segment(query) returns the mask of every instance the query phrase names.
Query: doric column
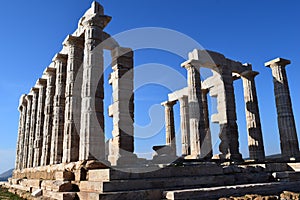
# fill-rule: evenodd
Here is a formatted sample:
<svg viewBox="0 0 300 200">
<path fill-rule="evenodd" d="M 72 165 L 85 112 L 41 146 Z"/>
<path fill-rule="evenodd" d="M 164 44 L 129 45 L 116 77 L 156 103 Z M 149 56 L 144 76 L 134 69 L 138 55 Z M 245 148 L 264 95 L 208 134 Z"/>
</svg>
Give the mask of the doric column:
<svg viewBox="0 0 300 200">
<path fill-rule="evenodd" d="M 38 95 L 39 89 L 34 87 L 35 88 L 32 88 L 30 92 L 32 95 L 32 100 L 31 117 L 31 121 L 29 138 L 28 153 L 27 167 L 29 168 L 33 166 L 34 150 L 35 131 L 36 129 L 37 113 L 38 99 Z"/>
<path fill-rule="evenodd" d="M 183 66 L 187 71 L 188 87 L 189 117 L 190 115 L 190 142 L 191 158 L 195 158 L 193 159 L 200 158 L 206 158 L 209 156 L 208 155 L 204 153 L 208 151 L 206 150 L 202 150 L 201 152 L 201 147 L 204 141 L 206 136 L 204 120 L 203 111 L 202 97 L 201 86 L 200 74 L 199 67 L 197 67 L 187 63 Z"/>
<path fill-rule="evenodd" d="M 212 143 L 210 127 L 209 117 L 209 113 L 208 104 L 207 95 L 209 91 L 208 89 L 202 89 L 202 97 L 203 113 L 205 128 L 206 137 L 205 138 L 202 145 L 201 150 L 205 151 L 204 154 L 205 156 L 206 154 L 208 158 L 212 158 L 213 154 L 212 149 Z"/>
<path fill-rule="evenodd" d="M 133 51 L 128 48 L 116 47 L 112 52 L 112 65 L 113 73 L 112 73 L 109 81 L 112 86 L 113 90 L 113 103 L 110 107 L 110 114 L 113 118 L 113 129 L 112 133 L 113 137 L 111 141 L 110 139 L 109 154 L 108 159 L 112 165 L 116 165 L 123 164 L 131 162 L 133 157 L 134 145 L 134 96 L 133 92 L 134 88 L 133 79 L 134 79 L 133 62 Z"/>
<path fill-rule="evenodd" d="M 103 81 L 103 48 L 99 45 L 103 39 L 103 28 L 107 25 L 111 18 L 107 16 L 103 15 L 103 7 L 94 1 L 93 7 L 98 8 L 98 13 L 86 16 L 83 22 L 85 33 L 84 59 L 83 64 L 83 74 L 82 93 L 81 116 L 79 160 L 105 160 L 105 149 L 104 124 L 103 105 L 104 94 Z"/>
<path fill-rule="evenodd" d="M 43 139 L 42 153 L 41 160 L 41 166 L 48 165 L 50 160 L 51 140 L 52 133 L 53 113 L 53 102 L 55 90 L 56 69 L 48 67 L 45 72 L 45 74 L 47 77 L 46 95 L 44 112 L 45 118 L 44 118 Z"/>
<path fill-rule="evenodd" d="M 274 91 L 276 99 L 276 103 L 278 123 L 280 138 L 282 157 L 285 158 L 299 157 L 299 146 L 297 136 L 295 123 L 290 94 L 288 82 L 286 72 L 286 68 L 285 70 L 286 65 L 290 64 L 291 61 L 280 58 L 278 58 L 268 62 L 264 66 L 270 67 L 272 71 L 274 87 Z"/>
<path fill-rule="evenodd" d="M 219 136 L 221 140 L 219 147 L 220 153 L 221 151 L 220 158 L 223 159 L 230 159 L 234 161 L 242 161 L 242 156 L 239 151 L 238 127 L 236 122 L 237 118 L 236 113 L 235 96 L 234 92 L 232 72 L 229 64 L 222 66 L 221 71 L 221 78 L 223 82 L 222 86 L 223 88 L 221 94 L 218 94 L 218 110 L 219 114 L 224 116 L 224 120 L 220 121 L 220 134 Z"/>
<path fill-rule="evenodd" d="M 23 158 L 22 157 L 23 153 L 24 141 L 24 135 L 26 123 L 26 114 L 27 108 L 26 110 L 27 104 L 27 103 L 25 99 L 26 95 L 22 95 L 20 98 L 19 108 L 18 109 L 20 113 L 19 121 L 18 136 L 17 142 L 16 157 L 15 168 L 18 169 L 22 169 L 22 162 Z"/>
<path fill-rule="evenodd" d="M 176 101 L 172 101 L 172 102 L 167 101 L 165 102 L 164 102 L 160 105 L 163 105 L 165 109 L 165 119 L 166 137 L 166 145 L 170 146 L 172 150 L 172 155 L 176 156 L 176 141 L 175 132 L 174 115 L 173 107 L 176 103 Z"/>
<path fill-rule="evenodd" d="M 82 65 L 83 61 L 83 45 L 84 41 L 82 38 L 69 35 L 64 42 L 64 44 L 68 49 L 67 73 L 66 76 L 65 111 L 65 123 L 64 127 L 63 148 L 63 153 L 62 162 L 66 163 L 70 162 L 74 162 L 79 160 L 79 135 L 80 127 L 81 97 L 82 75 L 79 70 Z"/>
<path fill-rule="evenodd" d="M 27 95 L 25 98 L 27 102 L 26 122 L 24 137 L 24 145 L 23 152 L 22 169 L 27 168 L 28 152 L 30 128 L 31 124 L 31 120 L 32 102 L 32 95 Z"/>
<path fill-rule="evenodd" d="M 34 156 L 33 167 L 41 166 L 40 165 L 42 151 L 43 135 L 44 116 L 45 98 L 45 97 L 47 81 L 46 79 L 39 79 L 36 84 L 36 87 L 39 88 L 38 104 L 37 109 L 37 118 L 35 138 L 34 147 Z"/>
<path fill-rule="evenodd" d="M 251 71 L 247 71 L 243 73 L 242 72 L 241 76 L 243 83 L 244 92 L 246 120 L 247 124 L 248 134 L 248 139 L 249 155 L 250 159 L 255 160 L 264 160 L 265 158 L 264 146 L 263 141 L 261 125 L 259 111 L 257 95 L 256 91 L 255 80 L 254 81 L 255 76 L 259 74 L 258 72 Z"/>
<path fill-rule="evenodd" d="M 64 121 L 65 107 L 65 97 L 66 75 L 67 55 L 61 54 L 56 54 L 53 60 L 53 61 L 55 65 L 56 72 L 55 85 L 55 93 L 53 103 L 53 125 L 52 129 L 50 159 L 50 164 L 58 164 L 62 162 L 63 148 Z"/>
<path fill-rule="evenodd" d="M 178 99 L 180 103 L 180 119 L 181 123 L 180 124 L 181 130 L 181 134 L 182 152 L 182 156 L 185 156 L 190 155 L 190 131 L 189 116 L 188 97 L 189 96 L 182 96 L 182 97 Z"/>
</svg>

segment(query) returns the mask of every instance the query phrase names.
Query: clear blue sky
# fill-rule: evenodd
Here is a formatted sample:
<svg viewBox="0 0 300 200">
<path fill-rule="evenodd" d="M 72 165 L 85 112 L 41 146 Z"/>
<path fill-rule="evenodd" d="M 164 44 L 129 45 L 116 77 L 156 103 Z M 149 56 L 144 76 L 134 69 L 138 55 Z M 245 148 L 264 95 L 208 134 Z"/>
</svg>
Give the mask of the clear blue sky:
<svg viewBox="0 0 300 200">
<path fill-rule="evenodd" d="M 105 30 L 112 35 L 134 28 L 145 27 L 162 27 L 178 31 L 198 41 L 204 48 L 220 52 L 229 58 L 243 62 L 252 63 L 254 70 L 259 71 L 260 75 L 256 79 L 257 88 L 266 153 L 271 154 L 280 152 L 275 103 L 273 92 L 272 78 L 270 69 L 264 67 L 264 63 L 276 57 L 281 57 L 289 59 L 293 62 L 287 69 L 296 123 L 300 133 L 300 95 L 299 90 L 300 56 L 299 52 L 300 40 L 300 2 L 296 0 L 285 1 L 279 0 L 251 1 L 229 0 L 189 0 L 185 1 L 161 0 L 142 1 L 138 0 L 123 1 L 119 0 L 103 0 L 99 2 L 104 6 L 106 14 L 114 17 Z M 76 29 L 78 20 L 90 5 L 92 0 L 48 0 L 8 1 L 1 1 L 0 12 L 1 21 L 0 44 L 0 56 L 1 60 L 0 89 L 1 93 L 0 104 L 0 172 L 13 167 L 14 163 L 19 114 L 17 110 L 20 94 L 28 93 L 56 53 L 61 50 L 61 44 L 65 37 Z M 148 85 L 136 91 L 136 113 L 137 123 L 142 126 L 151 122 L 147 112 L 151 106 L 166 100 L 168 89 L 156 85 Z M 165 52 L 147 50 L 136 53 L 135 61 L 136 65 L 148 63 L 158 63 L 174 67 L 180 74 L 185 74 L 184 70 L 180 68 L 180 63 L 184 61 L 183 59 Z M 242 85 L 240 80 L 235 85 L 238 121 L 240 136 L 241 151 L 246 158 L 247 154 L 247 134 L 245 126 L 245 118 Z M 136 152 L 151 152 L 151 146 L 164 143 L 164 130 L 159 134 L 149 139 L 137 139 L 136 146 Z M 175 108 L 176 119 L 176 129 L 179 130 L 178 121 L 178 104 Z M 218 132 L 214 132 L 214 143 L 217 143 Z M 154 107 L 161 113 L 162 108 Z M 157 76 L 166 76 L 159 72 Z M 108 125 L 107 134 L 111 130 Z"/>
</svg>

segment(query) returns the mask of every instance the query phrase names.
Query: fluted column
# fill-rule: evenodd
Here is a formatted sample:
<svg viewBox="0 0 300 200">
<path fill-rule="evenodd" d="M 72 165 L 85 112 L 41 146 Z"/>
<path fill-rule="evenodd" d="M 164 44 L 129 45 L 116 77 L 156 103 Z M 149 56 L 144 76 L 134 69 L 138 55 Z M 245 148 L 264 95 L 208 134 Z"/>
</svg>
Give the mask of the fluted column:
<svg viewBox="0 0 300 200">
<path fill-rule="evenodd" d="M 53 102 L 55 90 L 56 69 L 48 67 L 45 74 L 47 77 L 46 95 L 44 113 L 45 116 L 44 120 L 43 135 L 43 144 L 42 149 L 41 164 L 42 166 L 47 165 L 49 164 L 50 158 L 51 143 L 53 116 Z"/>
<path fill-rule="evenodd" d="M 65 107 L 65 98 L 66 76 L 67 55 L 63 54 L 56 54 L 53 60 L 53 61 L 55 65 L 56 72 L 55 85 L 55 93 L 53 103 L 53 125 L 52 129 L 50 159 L 50 164 L 58 164 L 62 162 L 63 148 L 64 121 Z"/>
<path fill-rule="evenodd" d="M 250 159 L 255 160 L 264 160 L 265 158 L 264 146 L 263 141 L 261 125 L 259 111 L 257 95 L 256 91 L 255 80 L 254 81 L 255 76 L 259 74 L 258 72 L 251 71 L 247 71 L 243 73 L 242 72 L 241 77 L 243 82 L 244 94 L 245 105 L 246 113 L 246 118 L 248 133 L 248 139 L 249 155 Z"/>
<path fill-rule="evenodd" d="M 165 102 L 164 102 L 160 105 L 163 105 L 165 109 L 165 119 L 166 137 L 166 145 L 170 146 L 172 150 L 172 155 L 176 156 L 176 142 L 175 131 L 174 116 L 174 112 L 173 107 L 176 103 L 176 101 L 172 101 L 172 102 L 167 101 Z"/>
<path fill-rule="evenodd" d="M 113 137 L 111 141 L 110 139 L 109 154 L 108 159 L 112 165 L 126 164 L 133 160 L 128 157 L 133 158 L 134 144 L 134 92 L 133 94 L 134 86 L 133 81 L 134 77 L 133 64 L 133 52 L 130 48 L 116 47 L 112 52 L 112 67 L 113 71 L 109 81 L 112 86 L 113 90 L 113 103 L 110 107 L 110 114 L 113 118 L 113 129 L 112 133 Z"/>
<path fill-rule="evenodd" d="M 22 166 L 23 170 L 25 168 L 27 168 L 28 152 L 30 128 L 31 124 L 31 120 L 32 102 L 32 95 L 27 95 L 25 98 L 27 102 L 26 122 L 24 137 L 24 144 L 23 153 Z"/>
<path fill-rule="evenodd" d="M 22 95 L 20 98 L 19 108 L 18 109 L 20 113 L 19 122 L 18 134 L 16 154 L 15 168 L 18 169 L 22 169 L 22 162 L 23 158 L 22 157 L 23 153 L 24 141 L 24 135 L 26 123 L 26 114 L 27 108 L 26 110 L 27 104 L 25 99 L 26 95 Z"/>
<path fill-rule="evenodd" d="M 203 89 L 202 92 L 202 97 L 203 113 L 205 129 L 206 136 L 203 142 L 203 144 L 201 148 L 202 151 L 206 151 L 204 153 L 205 156 L 206 154 L 208 158 L 211 158 L 213 156 L 212 147 L 211 131 L 210 130 L 209 113 L 208 104 L 207 95 L 209 91 L 208 89 Z"/>
<path fill-rule="evenodd" d="M 63 163 L 78 161 L 79 159 L 79 141 L 80 123 L 81 101 L 82 72 L 80 68 L 83 62 L 83 45 L 84 41 L 82 38 L 69 35 L 64 42 L 64 44 L 68 50 L 67 72 L 66 77 L 65 110 L 65 123 L 64 127 L 63 148 L 63 154 L 62 161 Z"/>
<path fill-rule="evenodd" d="M 31 117 L 31 121 L 29 138 L 28 153 L 27 167 L 29 168 L 33 166 L 34 150 L 35 131 L 36 129 L 37 114 L 38 96 L 39 89 L 34 87 L 35 88 L 32 88 L 30 92 L 32 95 L 32 102 Z"/>
<path fill-rule="evenodd" d="M 189 96 L 182 96 L 182 97 L 178 99 L 180 103 L 180 120 L 181 134 L 182 152 L 182 156 L 185 156 L 190 155 L 190 131 L 189 116 L 188 97 Z"/>
<path fill-rule="evenodd" d="M 220 123 L 220 134 L 219 136 L 221 140 L 219 147 L 220 153 L 221 151 L 220 158 L 223 159 L 230 159 L 236 161 L 242 161 L 242 156 L 239 151 L 239 145 L 238 128 L 236 120 L 237 120 L 236 112 L 235 97 L 233 83 L 232 72 L 229 64 L 222 66 L 221 72 L 221 76 L 223 83 L 224 91 L 223 89 L 223 94 L 218 94 L 218 103 L 221 102 L 222 106 L 218 104 L 218 112 L 224 114 L 226 121 Z"/>
<path fill-rule="evenodd" d="M 207 158 L 208 156 L 209 155 L 205 154 L 206 150 L 201 151 L 201 147 L 204 141 L 206 136 L 203 112 L 201 85 L 200 74 L 199 67 L 197 67 L 187 63 L 183 66 L 187 71 L 188 87 L 188 99 L 189 105 L 190 127 L 190 140 L 191 158 Z"/>
<path fill-rule="evenodd" d="M 37 118 L 36 129 L 34 147 L 34 156 L 33 167 L 41 166 L 40 165 L 42 150 L 43 136 L 44 118 L 44 114 L 45 100 L 45 96 L 47 81 L 46 79 L 39 79 L 37 82 L 36 87 L 40 88 L 39 89 L 38 103 L 37 112 Z"/>
<path fill-rule="evenodd" d="M 274 87 L 274 91 L 276 100 L 277 115 L 279 131 L 282 156 L 284 158 L 290 158 L 294 157 L 299 158 L 299 147 L 294 117 L 291 100 L 288 82 L 286 72 L 286 68 L 285 70 L 286 65 L 290 64 L 290 61 L 282 58 L 278 58 L 268 62 L 264 66 L 270 67 L 272 71 Z"/>
<path fill-rule="evenodd" d="M 104 95 L 103 80 L 103 50 L 101 46 L 97 46 L 103 41 L 103 28 L 107 25 L 111 18 L 102 14 L 104 8 L 99 9 L 99 13 L 88 16 L 84 19 L 83 24 L 85 32 L 85 42 L 84 51 L 83 72 L 82 94 L 81 115 L 80 140 L 79 160 L 105 160 L 105 148 L 104 125 L 103 104 Z M 98 3 L 94 2 L 94 7 L 102 7 Z"/>
</svg>

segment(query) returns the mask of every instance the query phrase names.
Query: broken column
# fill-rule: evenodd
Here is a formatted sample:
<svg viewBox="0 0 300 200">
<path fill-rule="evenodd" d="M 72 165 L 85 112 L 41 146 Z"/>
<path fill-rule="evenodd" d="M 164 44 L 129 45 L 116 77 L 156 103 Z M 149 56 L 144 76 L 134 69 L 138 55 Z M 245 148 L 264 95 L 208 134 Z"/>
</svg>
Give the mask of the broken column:
<svg viewBox="0 0 300 200">
<path fill-rule="evenodd" d="M 163 105 L 165 109 L 165 119 L 166 137 L 166 145 L 170 146 L 171 148 L 171 154 L 172 156 L 176 156 L 176 141 L 175 132 L 174 115 L 173 107 L 176 103 L 176 101 L 167 101 L 165 102 L 164 102 L 160 105 Z"/>
<path fill-rule="evenodd" d="M 190 127 L 190 149 L 191 153 L 190 157 L 196 159 L 200 159 L 207 158 L 208 154 L 205 154 L 206 150 L 201 151 L 201 147 L 204 141 L 206 136 L 203 112 L 202 97 L 201 84 L 199 67 L 186 62 L 182 66 L 187 70 L 188 88 L 188 101 L 189 105 Z"/>
<path fill-rule="evenodd" d="M 26 122 L 27 103 L 25 99 L 26 95 L 22 95 L 20 98 L 19 108 L 18 109 L 20 113 L 19 121 L 18 136 L 17 142 L 16 157 L 15 168 L 20 170 L 21 168 L 22 170 L 22 163 L 23 159 L 22 154 L 23 156 L 24 141 L 24 137 Z"/>
<path fill-rule="evenodd" d="M 49 164 L 50 158 L 50 153 L 51 147 L 50 149 L 51 141 L 52 130 L 53 116 L 53 101 L 55 90 L 56 69 L 55 68 L 48 67 L 45 71 L 45 75 L 47 78 L 46 95 L 45 93 L 46 98 L 45 101 L 44 114 L 45 116 L 44 120 L 43 137 L 42 154 L 41 159 L 41 164 L 42 166 L 47 165 Z"/>
<path fill-rule="evenodd" d="M 94 9 L 94 13 L 86 16 L 86 17 L 82 23 L 84 27 L 85 31 L 84 62 L 83 60 L 83 78 L 82 89 L 81 118 L 80 137 L 79 154 L 79 160 L 105 160 L 104 116 L 103 113 L 103 101 L 104 97 L 103 78 L 103 49 L 100 44 L 103 39 L 103 30 L 110 20 L 112 18 L 104 15 L 102 6 L 96 2 L 93 2 L 92 9 Z"/>
<path fill-rule="evenodd" d="M 255 76 L 259 74 L 258 72 L 250 71 L 246 71 L 241 74 L 241 77 L 243 82 L 244 94 L 245 106 L 246 118 L 248 134 L 248 138 L 249 156 L 251 160 L 264 160 L 265 158 L 264 146 L 263 141 L 261 125 L 259 111 L 257 95 L 256 91 L 255 80 L 254 81 Z"/>
<path fill-rule="evenodd" d="M 55 93 L 53 103 L 53 125 L 52 129 L 50 159 L 50 164 L 58 164 L 62 162 L 63 148 L 64 121 L 65 107 L 65 97 L 66 75 L 67 55 L 63 54 L 56 54 L 53 60 L 53 61 L 55 65 L 56 72 L 55 85 Z"/>
<path fill-rule="evenodd" d="M 44 116 L 45 96 L 47 81 L 46 79 L 39 78 L 36 84 L 37 89 L 38 87 L 39 89 L 38 103 L 37 110 L 36 131 L 35 135 L 34 150 L 34 154 L 33 167 L 41 166 L 40 165 L 42 151 L 43 135 Z"/>
<path fill-rule="evenodd" d="M 178 99 L 180 104 L 180 118 L 181 124 L 180 122 L 181 132 L 182 151 L 182 156 L 185 156 L 190 155 L 190 131 L 189 116 L 188 97 L 189 96 L 183 95 L 182 97 Z"/>
<path fill-rule="evenodd" d="M 69 35 L 64 42 L 64 44 L 68 49 L 68 56 L 67 67 L 66 82 L 65 105 L 65 120 L 63 142 L 63 153 L 62 162 L 66 163 L 70 162 L 74 162 L 79 160 L 79 142 L 81 105 L 81 97 L 82 75 L 82 70 L 80 70 L 83 60 L 83 48 L 84 42 L 83 38 L 73 36 Z"/>
<path fill-rule="evenodd" d="M 112 165 L 129 164 L 135 156 L 133 155 L 134 147 L 134 96 L 133 91 L 134 89 L 133 78 L 134 73 L 133 68 L 133 51 L 128 48 L 116 47 L 112 52 L 112 65 L 113 73 L 112 73 L 109 81 L 113 88 L 113 103 L 108 110 L 110 110 L 109 114 L 113 119 L 113 129 L 112 133 L 113 137 L 109 142 L 109 154 L 108 159 Z"/>
<path fill-rule="evenodd" d="M 27 167 L 29 168 L 33 166 L 34 148 L 35 133 L 36 127 L 37 110 L 38 100 L 38 95 L 39 89 L 34 87 L 33 87 L 30 92 L 32 95 L 32 105 L 31 118 L 31 122 L 29 138 L 28 153 Z"/>
<path fill-rule="evenodd" d="M 23 169 L 27 168 L 28 152 L 29 140 L 30 128 L 31 124 L 31 120 L 32 102 L 32 95 L 28 94 L 25 98 L 27 102 L 26 120 L 25 130 L 24 137 L 24 147 L 22 151 L 23 151 L 23 155 L 22 166 Z"/>
<path fill-rule="evenodd" d="M 276 100 L 277 115 L 280 138 L 280 141 L 282 156 L 284 159 L 295 158 L 299 158 L 299 147 L 294 117 L 291 100 L 288 82 L 285 67 L 292 62 L 282 58 L 277 58 L 273 60 L 266 63 L 265 64 L 266 67 L 270 67 L 272 71 L 274 87 L 274 91 Z"/>
</svg>

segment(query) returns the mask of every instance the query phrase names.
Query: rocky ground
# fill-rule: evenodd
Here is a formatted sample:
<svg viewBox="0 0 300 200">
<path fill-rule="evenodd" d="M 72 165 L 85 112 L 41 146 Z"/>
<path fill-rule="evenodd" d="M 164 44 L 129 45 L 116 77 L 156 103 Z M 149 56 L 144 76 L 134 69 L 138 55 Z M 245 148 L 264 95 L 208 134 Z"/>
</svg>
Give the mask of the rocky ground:
<svg viewBox="0 0 300 200">
<path fill-rule="evenodd" d="M 221 198 L 218 200 L 300 200 L 300 193 L 296 193 L 287 191 L 285 191 L 280 194 L 280 195 L 269 196 L 253 195 L 246 195 L 242 197 L 237 197 Z"/>
</svg>

